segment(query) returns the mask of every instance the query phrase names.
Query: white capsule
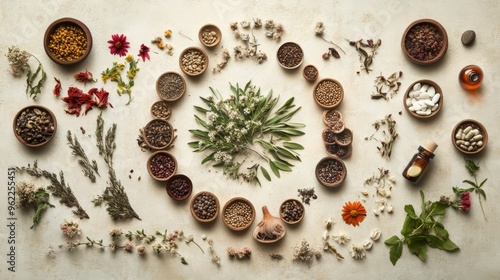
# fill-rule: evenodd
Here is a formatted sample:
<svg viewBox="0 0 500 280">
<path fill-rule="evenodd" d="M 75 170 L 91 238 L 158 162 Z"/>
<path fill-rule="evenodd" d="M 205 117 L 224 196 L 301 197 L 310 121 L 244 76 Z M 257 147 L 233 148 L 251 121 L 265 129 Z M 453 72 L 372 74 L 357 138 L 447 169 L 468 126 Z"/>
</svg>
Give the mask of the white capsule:
<svg viewBox="0 0 500 280">
<path fill-rule="evenodd" d="M 462 136 L 463 129 L 460 128 L 457 132 L 455 136 L 455 138 L 460 139 L 462 139 L 461 134 Z"/>
<path fill-rule="evenodd" d="M 470 139 L 472 140 L 470 141 L 476 141 L 481 140 L 483 139 L 483 135 L 479 134 L 477 135 L 476 135 Z"/>
<path fill-rule="evenodd" d="M 465 136 L 465 140 L 470 140 L 475 134 L 474 135 L 474 130 L 470 130 Z"/>
<path fill-rule="evenodd" d="M 469 146 L 467 150 L 470 151 L 472 151 L 474 147 L 473 146 Z"/>
<path fill-rule="evenodd" d="M 476 146 L 477 144 L 477 142 L 471 142 L 470 146 L 471 145 L 472 146 Z"/>
<path fill-rule="evenodd" d="M 426 92 L 422 93 L 419 95 L 419 100 L 427 99 L 431 96 Z"/>
<path fill-rule="evenodd" d="M 427 92 L 427 91 L 429 87 L 429 85 L 427 84 L 423 84 L 421 87 L 420 91 L 423 92 Z"/>
<path fill-rule="evenodd" d="M 420 104 L 416 103 L 417 104 L 412 104 L 414 105 L 409 108 L 411 112 L 412 111 L 419 111 L 422 107 Z"/>
<path fill-rule="evenodd" d="M 477 144 L 478 147 L 482 147 L 484 143 L 482 142 L 484 141 L 478 141 Z"/>
<path fill-rule="evenodd" d="M 432 102 L 436 104 L 437 104 L 440 99 L 441 94 L 437 93 L 433 96 L 432 97 Z"/>
<path fill-rule="evenodd" d="M 427 93 L 430 94 L 428 95 L 432 97 L 434 96 L 436 92 L 434 87 L 432 86 L 430 86 L 427 91 Z"/>
<path fill-rule="evenodd" d="M 463 143 L 466 141 L 463 140 L 456 140 L 456 144 L 459 145 L 465 144 Z"/>
<path fill-rule="evenodd" d="M 433 112 L 437 110 L 439 105 L 440 104 L 436 104 L 431 108 L 431 112 L 432 110 Z"/>
<path fill-rule="evenodd" d="M 472 126 L 467 126 L 463 131 L 464 135 L 465 134 L 469 133 L 472 129 Z"/>
<path fill-rule="evenodd" d="M 420 83 L 416 83 L 415 85 L 414 83 L 413 90 L 415 91 L 419 91 L 421 88 L 421 84 Z"/>
<path fill-rule="evenodd" d="M 426 110 L 420 110 L 415 112 L 419 115 L 425 116 L 426 114 L 427 116 Z"/>
<path fill-rule="evenodd" d="M 464 141 L 463 144 L 464 145 L 468 147 L 469 145 L 470 147 L 470 142 L 468 141 Z"/>
<path fill-rule="evenodd" d="M 412 102 L 411 98 L 407 98 L 405 102 L 407 107 L 408 107 L 412 106 Z"/>
<path fill-rule="evenodd" d="M 416 102 L 422 106 L 425 106 L 426 105 L 425 100 L 418 100 L 418 102 Z"/>
<path fill-rule="evenodd" d="M 424 102 L 427 106 L 432 108 L 433 106 L 434 108 L 435 103 L 434 103 L 430 100 L 424 100 Z"/>
<path fill-rule="evenodd" d="M 464 150 L 467 150 L 468 148 L 468 147 L 462 144 L 463 145 L 460 145 L 458 146 Z"/>
<path fill-rule="evenodd" d="M 414 98 L 418 99 L 421 94 L 421 92 L 419 91 L 415 91 L 413 97 Z"/>
<path fill-rule="evenodd" d="M 474 136 L 480 134 L 480 133 L 478 129 L 473 129 L 472 131 L 474 135 Z"/>
</svg>

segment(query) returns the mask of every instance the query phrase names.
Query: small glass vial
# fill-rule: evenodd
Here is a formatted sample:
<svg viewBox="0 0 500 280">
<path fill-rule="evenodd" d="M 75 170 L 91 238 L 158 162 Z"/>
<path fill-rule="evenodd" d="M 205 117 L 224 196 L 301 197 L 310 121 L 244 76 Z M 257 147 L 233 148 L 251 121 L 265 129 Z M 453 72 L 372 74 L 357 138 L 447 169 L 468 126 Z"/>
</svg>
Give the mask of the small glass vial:
<svg viewBox="0 0 500 280">
<path fill-rule="evenodd" d="M 464 89 L 469 90 L 476 90 L 481 85 L 483 78 L 483 72 L 481 68 L 475 65 L 468 65 L 461 70 L 459 76 L 459 80 L 460 84 Z"/>
<path fill-rule="evenodd" d="M 423 147 L 419 145 L 418 152 L 412 158 L 404 170 L 402 174 L 405 178 L 412 182 L 418 182 L 420 179 L 430 161 L 430 160 L 434 158 L 434 152 L 438 145 L 429 139 Z"/>
</svg>

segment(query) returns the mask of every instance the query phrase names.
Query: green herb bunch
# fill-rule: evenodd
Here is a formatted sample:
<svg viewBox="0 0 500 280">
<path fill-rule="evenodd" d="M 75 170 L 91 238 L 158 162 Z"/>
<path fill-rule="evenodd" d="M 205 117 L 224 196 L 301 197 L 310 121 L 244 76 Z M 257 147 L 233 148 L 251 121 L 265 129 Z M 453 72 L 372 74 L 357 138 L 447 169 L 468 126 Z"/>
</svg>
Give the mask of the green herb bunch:
<svg viewBox="0 0 500 280">
<path fill-rule="evenodd" d="M 483 197 L 486 201 L 486 193 L 482 188 L 487 180 L 487 178 L 482 181 L 478 184 L 477 175 L 477 171 L 479 170 L 479 166 L 471 160 L 465 159 L 465 166 L 469 173 L 474 179 L 474 181 L 468 180 L 464 180 L 463 183 L 466 183 L 471 186 L 468 188 L 463 188 L 453 187 L 453 192 L 456 194 L 461 194 L 467 192 L 475 192 L 478 196 L 478 198 L 481 208 L 484 219 L 487 219 L 483 208 L 482 199 Z"/>
<path fill-rule="evenodd" d="M 202 164 L 209 162 L 215 162 L 214 166 L 223 168 L 224 174 L 233 179 L 242 178 L 248 182 L 261 183 L 256 174 L 260 171 L 267 180 L 271 182 L 271 176 L 267 169 L 258 163 L 248 168 L 246 173 L 239 171 L 244 159 L 251 153 L 257 154 L 262 160 L 267 162 L 271 170 L 276 177 L 280 178 L 280 171 L 291 172 L 294 165 L 289 161 L 294 160 L 301 161 L 297 151 L 305 148 L 301 145 L 292 141 L 292 137 L 299 136 L 305 134 L 300 130 L 305 124 L 288 122 L 301 107 L 295 108 L 293 97 L 287 100 L 284 105 L 274 111 L 279 99 L 273 97 L 272 89 L 266 96 L 262 95 L 260 89 L 248 82 L 243 89 L 238 86 L 229 85 L 232 93 L 228 99 L 223 99 L 221 93 L 211 88 L 212 95 L 207 98 L 200 97 L 208 108 L 194 106 L 197 111 L 205 114 L 206 121 L 195 114 L 195 120 L 204 129 L 196 129 L 188 130 L 199 140 L 188 143 L 196 152 L 208 150 L 212 152 L 202 160 Z"/>
</svg>

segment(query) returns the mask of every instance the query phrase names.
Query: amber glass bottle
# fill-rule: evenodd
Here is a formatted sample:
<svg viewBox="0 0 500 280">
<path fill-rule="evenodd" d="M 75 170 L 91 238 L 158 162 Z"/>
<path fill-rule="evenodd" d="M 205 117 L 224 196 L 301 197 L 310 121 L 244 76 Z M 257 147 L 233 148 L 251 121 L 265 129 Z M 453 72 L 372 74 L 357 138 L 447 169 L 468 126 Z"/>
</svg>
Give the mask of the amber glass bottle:
<svg viewBox="0 0 500 280">
<path fill-rule="evenodd" d="M 459 80 L 460 84 L 464 89 L 469 90 L 475 90 L 481 85 L 483 78 L 483 72 L 481 68 L 475 65 L 468 65 L 461 70 L 459 76 Z"/>
<path fill-rule="evenodd" d="M 434 142 L 429 140 L 423 147 L 419 145 L 418 152 L 412 158 L 404 170 L 402 174 L 405 178 L 412 182 L 418 182 L 426 169 L 427 166 L 432 158 L 434 158 L 434 152 L 438 145 Z"/>
</svg>

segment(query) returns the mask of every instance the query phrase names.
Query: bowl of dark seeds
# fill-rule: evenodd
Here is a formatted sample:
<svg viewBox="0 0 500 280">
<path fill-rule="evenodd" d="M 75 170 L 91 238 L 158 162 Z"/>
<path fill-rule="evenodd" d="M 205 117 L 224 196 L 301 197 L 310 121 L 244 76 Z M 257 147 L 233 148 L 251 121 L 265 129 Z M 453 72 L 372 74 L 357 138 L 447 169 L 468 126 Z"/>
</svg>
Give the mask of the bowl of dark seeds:
<svg viewBox="0 0 500 280">
<path fill-rule="evenodd" d="M 192 198 L 190 207 L 192 216 L 198 221 L 206 223 L 211 222 L 216 219 L 219 213 L 219 201 L 217 197 L 212 193 L 207 191 L 203 191 L 198 193 Z"/>
<path fill-rule="evenodd" d="M 174 130 L 172 126 L 168 121 L 161 119 L 154 119 L 149 122 L 143 129 L 143 136 L 144 140 L 148 146 L 155 150 L 161 150 L 169 147 L 172 143 L 174 139 Z"/>
<path fill-rule="evenodd" d="M 39 147 L 48 143 L 55 135 L 57 127 L 57 122 L 53 113 L 46 107 L 35 105 L 22 108 L 14 117 L 13 126 L 14 133 L 17 139 L 23 144 L 29 147 Z"/>
<path fill-rule="evenodd" d="M 336 156 L 342 159 L 349 157 L 352 153 L 352 144 L 347 146 L 341 146 L 336 143 L 332 143 L 332 144 L 325 143 L 325 149 L 328 155 L 332 156 Z"/>
<path fill-rule="evenodd" d="M 199 31 L 198 36 L 200 41 L 204 46 L 209 47 L 213 47 L 219 44 L 221 40 L 222 34 L 220 29 L 215 25 L 211 24 L 207 24 L 202 27 Z"/>
<path fill-rule="evenodd" d="M 255 218 L 255 209 L 252 203 L 246 199 L 242 197 L 236 197 L 229 200 L 224 206 L 222 212 L 222 218 L 225 225 L 232 230 L 237 231 L 241 231 L 248 228 L 253 222 Z"/>
<path fill-rule="evenodd" d="M 448 39 L 446 31 L 440 23 L 431 19 L 421 19 L 411 23 L 406 29 L 403 35 L 401 42 L 402 51 L 407 59 L 416 64 L 421 65 L 431 65 L 438 61 L 444 56 L 447 51 L 448 45 Z"/>
<path fill-rule="evenodd" d="M 314 99 L 318 105 L 326 109 L 330 109 L 335 107 L 340 104 L 343 99 L 344 95 L 344 91 L 342 86 L 336 79 L 326 78 L 319 81 L 316 85 L 313 92 Z"/>
<path fill-rule="evenodd" d="M 304 206 L 299 200 L 295 199 L 289 199 L 284 201 L 281 205 L 279 210 L 280 216 L 282 221 L 288 224 L 296 224 L 300 222 L 303 218 L 305 213 L 305 209 Z"/>
<path fill-rule="evenodd" d="M 328 156 L 320 160 L 316 166 L 315 173 L 317 180 L 323 185 L 327 187 L 336 187 L 341 185 L 345 178 L 347 173 L 347 170 L 343 161 L 339 157 L 335 156 Z"/>
<path fill-rule="evenodd" d="M 208 67 L 209 60 L 206 52 L 200 48 L 196 47 L 188 47 L 182 52 L 179 58 L 179 64 L 181 69 L 186 75 L 191 76 L 196 76 L 200 75 L 205 72 Z"/>
<path fill-rule="evenodd" d="M 171 198 L 175 200 L 180 201 L 187 199 L 191 194 L 193 188 L 192 181 L 185 175 L 181 174 L 177 174 L 168 179 L 166 187 L 166 190 L 168 194 Z"/>
<path fill-rule="evenodd" d="M 304 77 L 307 81 L 314 82 L 317 78 L 319 73 L 317 68 L 313 65 L 308 65 L 306 66 L 305 66 L 302 72 L 302 73 Z"/>
<path fill-rule="evenodd" d="M 297 43 L 291 42 L 287 42 L 282 44 L 279 48 L 277 52 L 277 56 L 278 62 L 283 68 L 288 69 L 295 69 L 299 67 L 303 62 L 304 54 L 302 49 Z"/>
<path fill-rule="evenodd" d="M 184 94 L 186 90 L 186 83 L 183 77 L 179 74 L 175 72 L 166 72 L 159 76 L 156 82 L 156 90 L 158 95 L 162 100 L 167 101 L 175 101 L 181 98 Z"/>
<path fill-rule="evenodd" d="M 151 114 L 155 117 L 153 118 L 166 120 L 170 118 L 172 110 L 171 106 L 169 105 L 167 101 L 156 101 L 151 107 Z"/>
<path fill-rule="evenodd" d="M 159 181 L 165 181 L 169 180 L 173 176 L 174 176 L 177 170 L 177 162 L 175 157 L 171 154 L 165 151 L 156 151 L 148 158 L 147 163 L 147 169 L 149 174 L 155 179 Z"/>
</svg>

